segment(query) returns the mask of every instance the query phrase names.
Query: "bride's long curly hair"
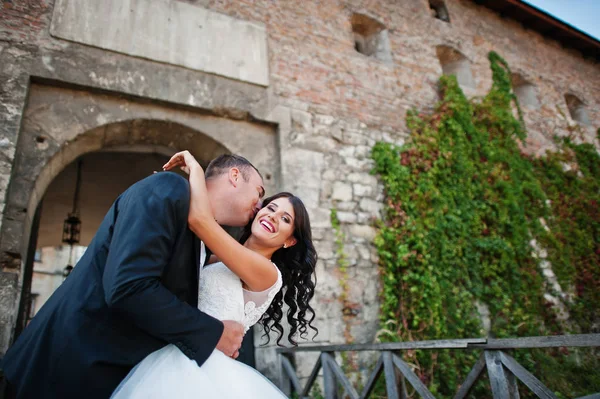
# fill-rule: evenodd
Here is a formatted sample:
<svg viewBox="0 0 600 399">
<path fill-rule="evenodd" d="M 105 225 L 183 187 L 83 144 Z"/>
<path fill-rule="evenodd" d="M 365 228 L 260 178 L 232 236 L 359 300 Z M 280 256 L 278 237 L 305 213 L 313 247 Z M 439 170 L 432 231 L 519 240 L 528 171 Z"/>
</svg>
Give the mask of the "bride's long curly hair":
<svg viewBox="0 0 600 399">
<path fill-rule="evenodd" d="M 283 316 L 283 303 L 288 305 L 287 320 L 291 328 L 287 338 L 291 344 L 297 345 L 294 336 L 298 333 L 301 338 L 306 338 L 309 328 L 315 332 L 315 337 L 319 330 L 311 324 L 315 318 L 315 312 L 309 303 L 314 295 L 316 280 L 315 268 L 317 260 L 317 254 L 313 244 L 309 216 L 304 204 L 299 198 L 288 192 L 281 192 L 265 199 L 263 203 L 263 208 L 272 201 L 279 198 L 287 198 L 292 205 L 295 213 L 293 235 L 298 243 L 288 248 L 281 248 L 273 253 L 271 260 L 280 270 L 283 282 L 281 290 L 277 293 L 268 309 L 263 315 L 260 322 L 264 328 L 267 344 L 270 340 L 269 334 L 273 329 L 278 332 L 277 344 L 281 346 L 284 330 L 280 322 Z M 240 240 L 241 244 L 245 242 L 251 234 L 252 220 L 245 228 Z"/>
</svg>

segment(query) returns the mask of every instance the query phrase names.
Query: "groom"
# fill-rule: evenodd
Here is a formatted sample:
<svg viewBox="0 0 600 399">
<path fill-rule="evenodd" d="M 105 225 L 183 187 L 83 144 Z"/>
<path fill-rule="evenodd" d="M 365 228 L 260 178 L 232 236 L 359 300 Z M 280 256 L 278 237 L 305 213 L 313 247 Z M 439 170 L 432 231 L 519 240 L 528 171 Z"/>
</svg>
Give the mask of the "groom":
<svg viewBox="0 0 600 399">
<path fill-rule="evenodd" d="M 190 201 L 189 183 L 175 173 L 161 172 L 139 181 L 118 197 L 105 217 L 89 247 L 71 274 L 55 292 L 8 351 L 1 364 L 9 385 L 9 397 L 26 398 L 107 398 L 133 367 L 149 354 L 170 343 L 175 345 L 187 356 L 201 366 L 215 348 L 235 358 L 242 342 L 243 330 L 241 325 L 232 321 L 220 322 L 197 309 L 199 265 L 205 262 L 203 245 L 186 226 Z M 244 226 L 254 217 L 264 193 L 262 177 L 256 168 L 244 158 L 236 155 L 222 155 L 211 162 L 205 172 L 209 199 L 216 219 L 221 225 Z"/>
</svg>

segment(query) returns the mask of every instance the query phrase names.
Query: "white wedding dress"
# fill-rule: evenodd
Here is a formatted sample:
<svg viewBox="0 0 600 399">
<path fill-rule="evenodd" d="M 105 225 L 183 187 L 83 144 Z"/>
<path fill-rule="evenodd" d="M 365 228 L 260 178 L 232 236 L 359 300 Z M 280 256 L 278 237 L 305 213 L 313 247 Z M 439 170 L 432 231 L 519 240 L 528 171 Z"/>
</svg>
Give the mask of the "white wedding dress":
<svg viewBox="0 0 600 399">
<path fill-rule="evenodd" d="M 195 361 L 188 358 L 175 346 L 170 344 L 165 347 L 149 355 L 131 371 L 114 392 L 111 398 L 116 399 L 132 398 L 136 399 L 161 398 L 196 399 L 203 398 L 218 399 L 287 398 L 278 388 L 265 377 L 254 369 L 227 356 L 216 348 L 200 368 Z M 262 292 L 253 292 L 243 289 L 241 280 L 221 262 L 202 268 L 199 284 L 199 294 L 198 309 L 220 320 L 234 320 L 243 324 L 246 331 L 261 318 L 282 286 L 282 278 L 278 269 L 278 278 L 274 286 Z"/>
</svg>

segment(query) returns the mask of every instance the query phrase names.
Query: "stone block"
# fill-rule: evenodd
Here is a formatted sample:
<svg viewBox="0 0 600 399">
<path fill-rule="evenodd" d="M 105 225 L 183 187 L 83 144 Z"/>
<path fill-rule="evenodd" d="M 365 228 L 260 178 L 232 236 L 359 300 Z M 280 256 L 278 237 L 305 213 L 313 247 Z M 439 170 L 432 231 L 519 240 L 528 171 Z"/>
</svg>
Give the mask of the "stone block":
<svg viewBox="0 0 600 399">
<path fill-rule="evenodd" d="M 360 224 L 370 224 L 374 219 L 378 219 L 379 218 L 369 213 L 363 212 L 357 212 L 357 223 Z"/>
<path fill-rule="evenodd" d="M 357 205 L 357 203 L 352 201 L 343 201 L 336 203 L 336 204 L 335 208 L 339 211 L 352 211 L 356 209 Z"/>
<path fill-rule="evenodd" d="M 339 169 L 328 169 L 324 171 L 322 176 L 323 180 L 330 181 L 338 180 L 341 174 Z"/>
<path fill-rule="evenodd" d="M 367 198 L 362 198 L 359 204 L 360 209 L 364 211 L 369 213 L 371 216 L 376 217 L 380 217 L 380 214 L 383 207 L 383 204 L 377 201 Z"/>
<path fill-rule="evenodd" d="M 373 192 L 373 190 L 372 186 L 365 185 L 357 183 L 356 183 L 354 184 L 353 185 L 353 189 L 354 195 L 360 197 L 371 196 Z"/>
<path fill-rule="evenodd" d="M 6 252 L 14 254 L 20 254 L 22 245 L 24 226 L 22 221 L 13 220 L 7 218 L 3 219 L 2 242 L 2 248 L 0 248 L 1 252 Z"/>
<path fill-rule="evenodd" d="M 346 144 L 357 145 L 361 145 L 372 146 L 375 144 L 375 140 L 364 135 L 356 132 L 350 131 L 343 131 L 342 136 L 342 142 Z"/>
<path fill-rule="evenodd" d="M 335 139 L 336 141 L 341 142 L 343 141 L 343 130 L 337 124 L 330 129 L 330 133 L 331 137 Z"/>
<path fill-rule="evenodd" d="M 338 144 L 334 139 L 326 137 L 315 136 L 311 136 L 304 134 L 298 134 L 295 138 L 291 140 L 291 145 L 299 148 L 303 148 L 312 151 L 327 153 L 331 152 L 335 150 Z"/>
<path fill-rule="evenodd" d="M 376 235 L 376 231 L 373 227 L 365 225 L 353 225 L 349 227 L 349 232 L 352 237 L 357 238 L 363 239 L 369 241 L 373 241 Z"/>
<path fill-rule="evenodd" d="M 340 182 L 335 182 L 333 185 L 332 195 L 331 198 L 338 201 L 348 201 L 352 200 L 353 196 L 352 190 L 352 186 L 346 183 Z"/>
<path fill-rule="evenodd" d="M 315 228 L 315 227 L 311 225 L 312 231 L 312 236 L 313 240 L 317 241 L 318 240 L 324 240 L 326 236 L 330 236 L 331 230 L 327 228 Z"/>
<path fill-rule="evenodd" d="M 344 158 L 344 163 L 355 170 L 366 172 L 368 172 L 372 170 L 374 166 L 374 161 L 370 159 L 360 159 L 352 157 L 346 157 L 348 158 Z"/>
<path fill-rule="evenodd" d="M 309 216 L 311 224 L 311 228 L 315 229 L 316 228 L 323 228 L 327 229 L 331 228 L 330 213 L 331 212 L 329 209 L 319 208 L 314 209 L 308 209 Z"/>
<path fill-rule="evenodd" d="M 300 197 L 308 208 L 318 208 L 319 202 L 319 194 L 321 183 L 321 176 L 324 164 L 324 156 L 322 153 L 295 148 L 291 148 L 286 152 L 285 156 L 282 160 L 283 171 L 282 175 L 283 181 L 283 189 L 291 191 Z"/>
<path fill-rule="evenodd" d="M 366 306 L 378 303 L 379 285 L 379 279 L 377 273 L 377 267 L 372 267 L 368 269 L 362 269 L 364 272 L 358 269 L 360 275 L 358 278 L 367 280 L 362 294 L 362 300 L 365 305 Z"/>
<path fill-rule="evenodd" d="M 351 212 L 340 212 L 342 211 L 336 213 L 339 221 L 342 223 L 356 223 L 357 219 L 357 215 L 355 213 Z"/>
<path fill-rule="evenodd" d="M 360 258 L 366 260 L 370 260 L 371 256 L 372 250 L 370 245 L 359 245 L 355 248 L 357 248 L 358 254 Z"/>
<path fill-rule="evenodd" d="M 312 114 L 307 112 L 295 109 L 292 109 L 291 114 L 292 125 L 292 129 L 295 131 L 311 134 L 313 130 L 312 118 Z"/>
<path fill-rule="evenodd" d="M 319 259 L 324 260 L 335 259 L 336 255 L 335 254 L 335 250 L 333 244 L 330 240 L 322 240 L 318 241 L 314 241 L 314 245 L 318 255 Z"/>
<path fill-rule="evenodd" d="M 337 270 L 334 268 L 317 267 L 316 272 L 318 287 L 315 292 L 315 303 L 319 308 L 319 312 L 317 312 L 316 317 L 326 320 L 329 316 L 329 312 L 337 312 L 341 307 L 338 302 L 337 298 L 341 292 L 341 288 L 339 284 L 339 279 Z"/>
<path fill-rule="evenodd" d="M 323 180 L 320 195 L 320 199 L 322 203 L 327 203 L 329 199 L 330 199 L 332 194 L 333 186 L 332 182 L 327 180 Z"/>
<path fill-rule="evenodd" d="M 243 81 L 265 86 L 269 85 L 269 79 L 266 29 L 262 23 L 245 21 L 207 10 L 198 6 L 181 2 L 167 2 L 160 0 L 149 0 L 135 3 L 135 7 L 124 7 L 120 0 L 106 0 L 99 2 L 92 0 L 57 0 L 54 7 L 54 13 L 50 30 L 53 36 L 117 52 L 216 74 Z"/>
<path fill-rule="evenodd" d="M 10 141 L 8 137 L 4 137 L 0 138 L 0 153 L 2 157 L 4 162 L 12 162 L 14 159 L 14 157 L 16 149 L 16 145 Z"/>
<path fill-rule="evenodd" d="M 17 273 L 5 272 L 0 272 L 0 356 L 3 356 L 7 349 L 11 340 L 18 307 L 18 296 L 19 288 L 18 284 L 19 276 Z"/>
<path fill-rule="evenodd" d="M 331 126 L 335 121 L 336 120 L 334 117 L 329 115 L 315 114 L 314 117 L 314 124 L 317 125 Z"/>
<path fill-rule="evenodd" d="M 9 195 L 7 199 L 7 203 L 14 207 L 21 209 L 27 209 L 29 204 L 29 199 L 31 194 L 33 190 L 34 182 L 30 180 L 26 180 L 21 177 L 17 178 L 13 178 L 11 181 L 11 187 Z"/>
<path fill-rule="evenodd" d="M 361 159 L 370 158 L 372 147 L 359 145 L 360 146 L 356 146 L 354 155 L 359 159 Z"/>
<path fill-rule="evenodd" d="M 338 152 L 338 154 L 344 158 L 346 158 L 353 157 L 355 152 L 355 147 L 353 146 L 343 146 Z"/>
<path fill-rule="evenodd" d="M 347 180 L 353 183 L 359 183 L 364 185 L 373 186 L 377 186 L 378 182 L 377 177 L 369 173 L 364 173 L 355 172 L 348 174 L 346 177 Z"/>
</svg>

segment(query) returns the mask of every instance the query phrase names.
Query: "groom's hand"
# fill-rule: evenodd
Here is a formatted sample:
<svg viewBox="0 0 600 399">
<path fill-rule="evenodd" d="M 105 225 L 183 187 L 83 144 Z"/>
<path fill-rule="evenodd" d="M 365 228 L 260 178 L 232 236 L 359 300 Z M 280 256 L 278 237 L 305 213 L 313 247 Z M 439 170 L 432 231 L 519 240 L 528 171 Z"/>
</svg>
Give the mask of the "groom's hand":
<svg viewBox="0 0 600 399">
<path fill-rule="evenodd" d="M 223 321 L 224 329 L 220 339 L 217 344 L 216 348 L 222 352 L 226 355 L 234 359 L 239 356 L 239 350 L 241 346 L 244 334 L 244 330 L 243 325 L 239 323 L 234 321 L 227 320 Z"/>
</svg>

